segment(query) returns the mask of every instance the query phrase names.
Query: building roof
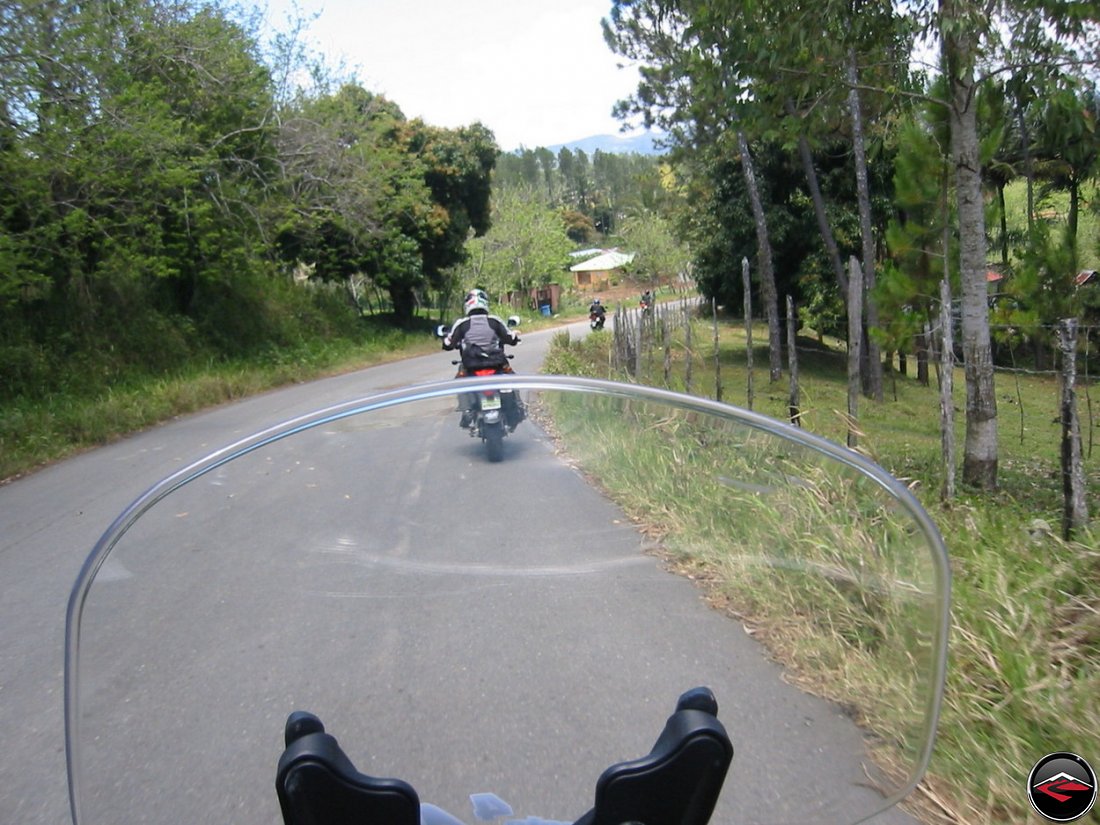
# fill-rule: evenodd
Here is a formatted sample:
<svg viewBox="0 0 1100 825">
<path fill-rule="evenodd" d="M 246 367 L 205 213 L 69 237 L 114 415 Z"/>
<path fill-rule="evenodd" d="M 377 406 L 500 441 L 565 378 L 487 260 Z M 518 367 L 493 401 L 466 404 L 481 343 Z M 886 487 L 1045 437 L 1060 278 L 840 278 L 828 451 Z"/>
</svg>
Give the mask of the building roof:
<svg viewBox="0 0 1100 825">
<path fill-rule="evenodd" d="M 613 270 L 631 262 L 635 257 L 634 253 L 624 253 L 617 250 L 611 250 L 596 257 L 570 267 L 571 272 Z"/>
<path fill-rule="evenodd" d="M 1088 283 L 1093 282 L 1098 280 L 1098 270 L 1083 270 L 1076 275 L 1075 280 L 1076 286 L 1082 286 Z"/>
</svg>

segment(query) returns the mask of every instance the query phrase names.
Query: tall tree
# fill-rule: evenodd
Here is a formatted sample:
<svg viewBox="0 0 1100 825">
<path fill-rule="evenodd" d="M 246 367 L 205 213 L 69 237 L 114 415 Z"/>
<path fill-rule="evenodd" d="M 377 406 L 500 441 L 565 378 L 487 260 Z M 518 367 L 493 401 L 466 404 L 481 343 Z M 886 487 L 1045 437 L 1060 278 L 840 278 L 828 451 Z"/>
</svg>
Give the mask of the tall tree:
<svg viewBox="0 0 1100 825">
<path fill-rule="evenodd" d="M 647 125 L 659 124 L 669 136 L 670 145 L 689 151 L 707 147 L 735 147 L 745 179 L 757 235 L 757 269 L 769 332 L 769 370 L 772 381 L 779 379 L 782 368 L 781 328 L 771 246 L 763 200 L 751 148 L 740 121 L 740 111 L 751 98 L 751 77 L 745 74 L 737 61 L 726 61 L 728 43 L 738 38 L 742 30 L 714 24 L 714 19 L 730 10 L 725 3 L 675 2 L 668 0 L 615 1 L 609 20 L 603 21 L 605 38 L 613 51 L 643 64 L 637 94 L 615 107 L 620 117 L 642 116 Z"/>
<path fill-rule="evenodd" d="M 278 237 L 287 259 L 312 263 L 316 278 L 345 281 L 362 272 L 389 294 L 398 323 L 407 323 L 414 314 L 420 292 L 441 286 L 445 270 L 463 261 L 467 236 L 484 234 L 490 223 L 489 201 L 491 172 L 499 151 L 491 133 L 479 124 L 452 130 L 429 126 L 418 120 L 407 121 L 396 104 L 350 83 L 331 96 L 304 100 L 298 115 L 284 119 L 283 156 L 296 159 L 288 174 L 293 210 Z"/>
<path fill-rule="evenodd" d="M 962 346 L 966 379 L 966 430 L 963 471 L 964 482 L 987 489 L 996 487 L 998 462 L 997 411 L 989 320 L 984 203 L 981 179 L 981 157 L 978 127 L 977 72 L 982 32 L 989 32 L 988 10 L 984 5 L 966 0 L 941 0 L 939 30 L 942 40 L 942 62 L 947 85 L 951 156 L 955 170 L 959 232 L 960 269 L 962 288 Z"/>
<path fill-rule="evenodd" d="M 997 3 L 968 0 L 940 0 L 931 23 L 941 39 L 942 69 L 946 78 L 951 134 L 951 153 L 956 172 L 962 290 L 962 343 L 967 381 L 967 425 L 963 470 L 964 482 L 987 489 L 997 485 L 997 415 L 990 336 L 987 290 L 986 242 L 981 180 L 982 162 L 977 99 L 977 87 L 994 75 L 979 72 L 989 66 L 996 72 L 1010 66 L 1013 71 L 1033 75 L 1041 65 L 1047 70 L 1058 64 L 1095 65 L 1100 52 L 1100 16 L 1091 4 L 1067 4 L 1053 0 L 1003 0 Z"/>
</svg>

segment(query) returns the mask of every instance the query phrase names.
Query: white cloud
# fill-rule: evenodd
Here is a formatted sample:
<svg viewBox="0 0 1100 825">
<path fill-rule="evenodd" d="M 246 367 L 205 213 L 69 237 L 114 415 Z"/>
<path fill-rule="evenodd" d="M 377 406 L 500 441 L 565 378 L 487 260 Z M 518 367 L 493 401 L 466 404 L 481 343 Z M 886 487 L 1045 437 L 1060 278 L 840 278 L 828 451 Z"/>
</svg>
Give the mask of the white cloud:
<svg viewBox="0 0 1100 825">
<path fill-rule="evenodd" d="M 453 127 L 479 120 L 493 130 L 502 148 L 556 144 L 592 135 L 618 132 L 620 125 L 610 114 L 614 102 L 631 94 L 637 86 L 637 71 L 617 68 L 618 59 L 603 42 L 599 19 L 610 12 L 611 0 L 419 0 L 298 0 L 303 14 L 320 13 L 309 29 L 313 46 L 335 63 L 342 59 L 365 87 L 393 99 L 409 117 L 419 117 L 439 126 Z M 270 19 L 280 21 L 293 0 L 269 0 Z"/>
</svg>

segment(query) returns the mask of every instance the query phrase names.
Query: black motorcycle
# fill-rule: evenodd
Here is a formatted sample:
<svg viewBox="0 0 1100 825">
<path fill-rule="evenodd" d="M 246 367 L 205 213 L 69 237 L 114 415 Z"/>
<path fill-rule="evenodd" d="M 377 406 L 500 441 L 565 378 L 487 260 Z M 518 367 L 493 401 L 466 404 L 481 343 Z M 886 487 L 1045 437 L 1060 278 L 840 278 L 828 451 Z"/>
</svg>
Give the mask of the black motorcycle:
<svg viewBox="0 0 1100 825">
<path fill-rule="evenodd" d="M 503 443 L 507 434 L 512 433 L 527 414 L 520 393 L 509 389 L 501 389 L 495 386 L 476 388 L 460 397 L 459 405 L 462 415 L 460 425 L 474 437 L 479 438 L 485 444 L 488 460 L 493 463 L 502 461 L 504 456 Z M 509 374 L 511 369 L 501 366 L 469 369 L 463 367 L 460 358 L 450 363 L 461 367 L 459 376 L 477 379 L 487 379 L 493 376 Z M 441 325 L 436 328 L 436 336 L 442 340 L 450 331 L 449 326 Z M 519 316 L 509 316 L 506 324 L 512 329 L 520 324 Z M 507 355 L 508 360 L 514 356 Z"/>
</svg>

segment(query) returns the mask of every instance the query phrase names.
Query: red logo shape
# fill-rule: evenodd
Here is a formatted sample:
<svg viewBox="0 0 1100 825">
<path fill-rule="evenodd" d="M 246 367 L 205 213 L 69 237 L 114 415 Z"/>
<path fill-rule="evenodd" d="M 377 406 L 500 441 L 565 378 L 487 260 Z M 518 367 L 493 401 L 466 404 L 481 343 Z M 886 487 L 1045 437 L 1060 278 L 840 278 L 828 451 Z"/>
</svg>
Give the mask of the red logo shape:
<svg viewBox="0 0 1100 825">
<path fill-rule="evenodd" d="M 1066 774 L 1063 773 L 1035 786 L 1035 790 L 1048 795 L 1061 802 L 1065 802 L 1071 799 L 1074 792 L 1092 792 L 1092 787 Z"/>
</svg>

